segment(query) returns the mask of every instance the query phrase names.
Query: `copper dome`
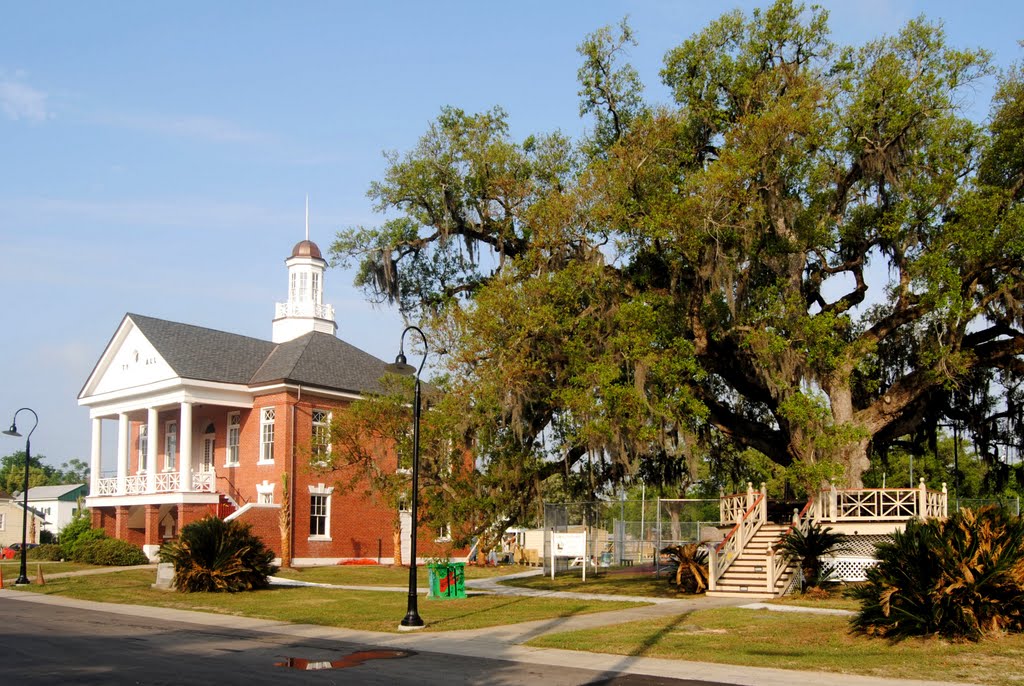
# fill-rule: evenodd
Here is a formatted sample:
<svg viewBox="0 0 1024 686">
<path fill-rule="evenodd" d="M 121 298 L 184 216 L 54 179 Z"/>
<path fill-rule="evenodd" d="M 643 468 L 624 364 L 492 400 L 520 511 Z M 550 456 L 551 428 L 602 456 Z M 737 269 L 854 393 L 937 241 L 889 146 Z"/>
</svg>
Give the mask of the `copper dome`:
<svg viewBox="0 0 1024 686">
<path fill-rule="evenodd" d="M 322 255 L 318 246 L 313 242 L 307 239 L 299 242 L 294 246 L 291 257 L 310 257 L 323 260 Z"/>
</svg>

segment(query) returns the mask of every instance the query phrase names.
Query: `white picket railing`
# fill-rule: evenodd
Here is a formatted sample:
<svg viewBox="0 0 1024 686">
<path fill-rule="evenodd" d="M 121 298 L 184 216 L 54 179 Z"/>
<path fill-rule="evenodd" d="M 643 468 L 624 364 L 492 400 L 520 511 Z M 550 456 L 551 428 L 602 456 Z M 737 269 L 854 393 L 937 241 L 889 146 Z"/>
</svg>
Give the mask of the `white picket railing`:
<svg viewBox="0 0 1024 686">
<path fill-rule="evenodd" d="M 192 474 L 192 490 L 199 492 L 213 492 L 214 488 L 214 472 L 196 472 Z"/>
</svg>

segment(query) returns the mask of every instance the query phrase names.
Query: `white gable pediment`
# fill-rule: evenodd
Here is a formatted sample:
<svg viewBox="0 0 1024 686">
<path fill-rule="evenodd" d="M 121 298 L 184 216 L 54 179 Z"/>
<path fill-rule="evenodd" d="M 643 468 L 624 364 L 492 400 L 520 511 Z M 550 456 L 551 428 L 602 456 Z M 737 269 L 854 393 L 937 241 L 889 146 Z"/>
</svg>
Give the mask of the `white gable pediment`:
<svg viewBox="0 0 1024 686">
<path fill-rule="evenodd" d="M 152 344 L 143 334 L 129 317 L 126 317 L 105 350 L 80 395 L 81 398 L 122 391 L 176 378 L 176 374 Z"/>
</svg>

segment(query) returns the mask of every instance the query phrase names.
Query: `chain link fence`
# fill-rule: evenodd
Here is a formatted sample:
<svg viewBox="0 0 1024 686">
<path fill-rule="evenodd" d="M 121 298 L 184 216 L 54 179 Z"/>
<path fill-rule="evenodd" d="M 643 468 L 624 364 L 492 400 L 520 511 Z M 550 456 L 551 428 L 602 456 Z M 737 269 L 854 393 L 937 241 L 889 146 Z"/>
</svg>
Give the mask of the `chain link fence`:
<svg viewBox="0 0 1024 686">
<path fill-rule="evenodd" d="M 950 514 L 961 509 L 970 509 L 975 510 L 981 507 L 994 505 L 999 507 L 1016 516 L 1020 516 L 1020 496 L 1015 497 L 995 498 L 967 498 L 949 499 L 948 510 Z"/>
<path fill-rule="evenodd" d="M 670 545 L 719 539 L 719 499 L 685 500 L 651 499 L 647 500 L 624 500 L 544 504 L 543 554 L 540 561 L 546 574 L 551 574 L 550 532 L 571 533 L 587 533 L 586 557 L 582 559 L 555 558 L 555 573 L 563 572 L 584 563 L 597 567 L 643 567 L 660 573 L 658 550 Z"/>
</svg>

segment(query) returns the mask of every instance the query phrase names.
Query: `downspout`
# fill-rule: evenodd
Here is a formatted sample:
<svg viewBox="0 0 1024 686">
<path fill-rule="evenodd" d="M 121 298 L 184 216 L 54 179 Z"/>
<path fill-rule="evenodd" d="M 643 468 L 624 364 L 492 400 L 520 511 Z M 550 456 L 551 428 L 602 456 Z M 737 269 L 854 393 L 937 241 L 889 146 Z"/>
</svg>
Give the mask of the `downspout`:
<svg viewBox="0 0 1024 686">
<path fill-rule="evenodd" d="M 289 490 L 289 499 L 290 519 L 289 534 L 292 562 L 294 565 L 295 551 L 295 506 L 296 474 L 295 470 L 296 460 L 295 454 L 297 445 L 296 436 L 296 404 L 291 405 L 291 431 L 290 470 L 291 486 Z M 301 401 L 301 385 L 298 385 L 298 391 L 297 402 Z"/>
</svg>

